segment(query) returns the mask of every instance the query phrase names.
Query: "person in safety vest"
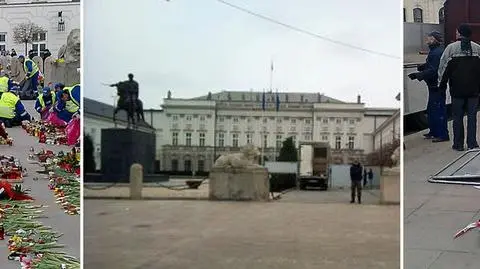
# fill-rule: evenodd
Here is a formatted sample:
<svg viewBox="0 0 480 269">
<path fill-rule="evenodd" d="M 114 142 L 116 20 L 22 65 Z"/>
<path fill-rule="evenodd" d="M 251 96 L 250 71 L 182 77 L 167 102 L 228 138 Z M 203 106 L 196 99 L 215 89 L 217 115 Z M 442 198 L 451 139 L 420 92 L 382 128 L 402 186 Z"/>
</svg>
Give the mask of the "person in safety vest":
<svg viewBox="0 0 480 269">
<path fill-rule="evenodd" d="M 42 92 L 38 97 L 35 104 L 35 110 L 43 116 L 51 107 L 55 104 L 56 98 L 55 92 L 48 87 L 45 87 Z"/>
<path fill-rule="evenodd" d="M 37 92 L 38 82 L 40 71 L 36 63 L 30 59 L 26 58 L 22 55 L 19 56 L 19 61 L 23 64 L 24 72 L 26 73 L 25 76 L 25 83 L 30 83 L 30 90 L 31 88 L 35 94 Z"/>
<path fill-rule="evenodd" d="M 23 105 L 18 96 L 11 92 L 7 91 L 8 92 L 0 92 L 0 121 L 4 123 L 7 128 L 9 128 L 13 126 L 17 126 L 21 125 L 22 121 L 30 121 L 31 117 L 25 109 Z"/>
<path fill-rule="evenodd" d="M 16 83 L 12 80 L 8 78 L 5 71 L 1 70 L 3 71 L 0 71 L 0 92 L 6 92 L 15 89 L 16 85 Z"/>
<path fill-rule="evenodd" d="M 73 117 L 79 116 L 80 104 L 80 85 L 78 84 L 71 87 L 65 87 L 61 92 L 60 90 L 57 96 L 57 102 L 54 106 L 54 110 L 57 114 L 58 117 L 68 123 Z"/>
</svg>

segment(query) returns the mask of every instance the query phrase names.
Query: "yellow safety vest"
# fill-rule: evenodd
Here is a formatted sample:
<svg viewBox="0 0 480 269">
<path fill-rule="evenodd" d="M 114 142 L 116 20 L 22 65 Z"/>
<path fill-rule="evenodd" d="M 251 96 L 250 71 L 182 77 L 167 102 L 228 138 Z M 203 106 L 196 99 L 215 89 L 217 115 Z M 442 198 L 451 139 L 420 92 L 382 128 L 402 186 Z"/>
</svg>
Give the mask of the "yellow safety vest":
<svg viewBox="0 0 480 269">
<path fill-rule="evenodd" d="M 26 77 L 29 78 L 30 78 L 39 71 L 39 69 L 36 63 L 33 61 L 29 59 L 25 59 L 24 64 L 24 69 L 25 73 L 28 73 L 27 62 L 29 62 L 29 60 L 32 64 L 32 72 Z"/>
<path fill-rule="evenodd" d="M 65 109 L 72 114 L 78 112 L 79 108 L 80 108 L 79 105 L 74 98 L 73 98 L 71 93 L 72 89 L 78 86 L 79 87 L 80 85 L 78 84 L 71 87 L 66 87 L 62 90 L 69 92 L 68 93 L 70 97 L 70 100 L 66 101 L 66 104 Z"/>
<path fill-rule="evenodd" d="M 8 90 L 8 84 L 9 78 L 5 76 L 1 77 L 0 78 L 0 92 L 7 92 Z"/>
<path fill-rule="evenodd" d="M 37 99 L 38 99 L 41 106 L 43 109 L 45 106 L 45 100 L 43 98 L 43 94 L 40 94 Z M 52 99 L 52 106 L 55 103 L 56 99 L 56 95 L 54 91 L 51 91 Z"/>
<path fill-rule="evenodd" d="M 2 94 L 0 98 L 0 118 L 13 119 L 15 116 L 15 109 L 16 105 L 19 100 L 19 97 L 14 94 L 10 92 L 6 92 Z"/>
</svg>

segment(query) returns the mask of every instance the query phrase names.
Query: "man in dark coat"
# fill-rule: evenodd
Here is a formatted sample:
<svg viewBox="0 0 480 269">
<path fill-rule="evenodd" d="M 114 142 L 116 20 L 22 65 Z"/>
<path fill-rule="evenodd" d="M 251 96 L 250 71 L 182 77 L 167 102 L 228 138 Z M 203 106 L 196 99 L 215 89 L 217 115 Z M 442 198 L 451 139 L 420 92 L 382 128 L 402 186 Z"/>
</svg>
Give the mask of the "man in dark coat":
<svg viewBox="0 0 480 269">
<path fill-rule="evenodd" d="M 430 49 L 425 64 L 418 66 L 418 72 L 407 75 L 413 80 L 425 81 L 428 88 L 428 99 L 427 108 L 428 124 L 430 131 L 423 136 L 427 139 L 433 139 L 432 142 L 442 142 L 449 141 L 449 137 L 447 124 L 446 105 L 446 96 L 445 92 L 440 91 L 438 87 L 438 70 L 441 56 L 442 56 L 444 49 L 442 44 L 443 42 L 442 34 L 435 31 L 428 34 L 426 38 L 426 43 Z"/>
<path fill-rule="evenodd" d="M 456 29 L 457 41 L 448 45 L 441 59 L 438 73 L 440 87 L 441 91 L 445 92 L 448 84 L 451 97 L 451 102 L 452 110 L 454 141 L 452 148 L 458 151 L 463 151 L 465 142 L 463 121 L 466 109 L 467 113 L 467 145 L 469 149 L 478 148 L 479 146 L 476 138 L 477 126 L 477 110 L 480 92 L 480 45 L 471 40 L 472 31 L 469 25 L 463 24 Z"/>
<path fill-rule="evenodd" d="M 361 165 L 358 160 L 357 161 L 356 159 L 350 168 L 351 186 L 351 199 L 350 203 L 355 203 L 355 194 L 357 194 L 358 202 L 360 204 L 361 204 L 361 200 L 362 182 L 363 169 Z"/>
</svg>

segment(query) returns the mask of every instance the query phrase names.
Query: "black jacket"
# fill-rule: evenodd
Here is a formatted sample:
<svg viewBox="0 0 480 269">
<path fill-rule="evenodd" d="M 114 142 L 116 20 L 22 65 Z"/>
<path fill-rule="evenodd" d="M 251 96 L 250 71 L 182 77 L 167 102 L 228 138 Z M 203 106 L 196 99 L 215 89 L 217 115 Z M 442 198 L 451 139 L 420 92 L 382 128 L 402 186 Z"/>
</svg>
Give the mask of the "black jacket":
<svg viewBox="0 0 480 269">
<path fill-rule="evenodd" d="M 363 169 L 361 165 L 359 164 L 353 164 L 350 168 L 350 176 L 352 181 L 361 181 L 363 177 L 362 178 L 363 173 Z"/>
<path fill-rule="evenodd" d="M 462 44 L 466 40 L 459 40 L 448 45 L 445 50 L 440 60 L 439 73 L 439 84 L 440 90 L 445 91 L 448 83 L 450 90 L 450 95 L 455 98 L 460 98 L 477 97 L 480 92 L 480 45 L 472 41 L 468 41 L 471 47 L 470 53 L 465 52 L 462 48 Z"/>
<path fill-rule="evenodd" d="M 448 82 L 449 87 L 451 96 L 457 98 L 462 98 L 475 97 L 479 96 L 480 92 L 480 57 L 474 56 L 466 56 L 462 57 L 456 57 L 451 59 L 448 63 L 441 81 L 440 88 L 445 91 L 447 83 Z"/>
</svg>

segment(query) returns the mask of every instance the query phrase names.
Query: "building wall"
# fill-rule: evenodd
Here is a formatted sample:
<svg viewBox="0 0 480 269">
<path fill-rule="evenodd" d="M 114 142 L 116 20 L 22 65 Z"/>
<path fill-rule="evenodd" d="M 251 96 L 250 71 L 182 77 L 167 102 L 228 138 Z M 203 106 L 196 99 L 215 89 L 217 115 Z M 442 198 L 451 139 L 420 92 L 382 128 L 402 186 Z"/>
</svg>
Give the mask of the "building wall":
<svg viewBox="0 0 480 269">
<path fill-rule="evenodd" d="M 389 118 L 387 122 L 379 127 L 379 128 L 375 133 L 375 147 L 376 149 L 380 148 L 381 145 L 384 145 L 393 142 L 394 139 L 400 139 L 400 111 L 396 112 L 393 116 Z"/>
<path fill-rule="evenodd" d="M 146 121 L 155 129 L 157 140 L 156 159 L 160 161 L 160 170 L 172 170 L 172 160 L 177 160 L 177 170 L 182 171 L 190 166 L 194 172 L 203 166 L 203 170 L 208 171 L 218 156 L 232 152 L 238 152 L 240 148 L 250 142 L 261 149 L 266 134 L 266 146 L 263 150 L 264 154 L 268 160 L 273 160 L 280 150 L 281 144 L 287 137 L 295 136 L 296 146 L 301 141 L 324 141 L 330 143 L 335 163 L 348 163 L 354 158 L 363 159 L 366 155 L 374 150 L 376 130 L 395 113 L 396 109 L 376 109 L 366 108 L 364 104 L 352 103 L 287 103 L 277 112 L 273 109 L 263 112 L 257 105 L 250 102 L 168 99 L 164 99 L 163 110 L 148 110 L 144 112 Z M 92 130 L 113 127 L 113 123 L 92 119 L 86 114 L 85 124 L 87 133 L 94 133 L 96 146 L 99 149 L 100 131 Z M 336 150 L 337 142 L 336 137 L 340 138 L 340 148 Z M 353 148 L 349 148 L 349 140 L 350 136 L 353 142 Z"/>
<path fill-rule="evenodd" d="M 4 42 L 0 41 L 0 46 L 5 46 L 7 50 L 15 49 L 18 54 L 25 54 L 25 49 L 24 44 L 15 44 L 13 37 L 13 28 L 17 23 L 32 22 L 42 27 L 47 31 L 45 43 L 48 50 L 56 57 L 61 46 L 65 44 L 68 36 L 71 30 L 80 28 L 80 1 L 60 1 L 50 0 L 46 1 L 8 0 L 0 0 L 0 34 L 6 34 L 6 39 Z M 58 14 L 62 10 L 62 16 L 65 23 L 65 31 L 58 31 L 58 23 L 59 21 Z M 28 50 L 32 49 L 32 45 L 28 43 Z"/>
<path fill-rule="evenodd" d="M 436 24 L 440 23 L 439 18 L 439 11 L 443 6 L 446 0 L 404 0 L 404 13 L 405 11 L 406 22 L 414 22 L 414 18 L 413 11 L 414 8 L 421 8 L 423 12 L 423 23 L 431 23 Z"/>
</svg>

